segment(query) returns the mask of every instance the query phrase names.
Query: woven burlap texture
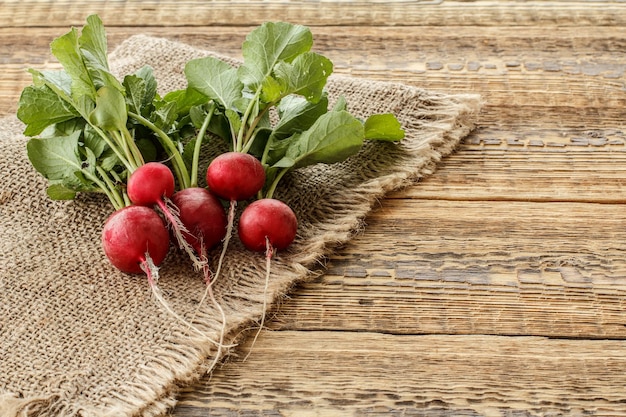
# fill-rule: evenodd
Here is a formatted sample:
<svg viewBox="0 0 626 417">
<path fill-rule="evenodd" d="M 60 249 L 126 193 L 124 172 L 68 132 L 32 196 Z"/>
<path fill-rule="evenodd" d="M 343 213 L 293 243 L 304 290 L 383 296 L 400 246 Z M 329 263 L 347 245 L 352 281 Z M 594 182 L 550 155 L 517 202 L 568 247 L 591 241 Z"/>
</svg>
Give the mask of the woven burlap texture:
<svg viewBox="0 0 626 417">
<path fill-rule="evenodd" d="M 29 416 L 160 416 L 175 404 L 176 391 L 203 375 L 216 354 L 215 345 L 207 340 L 188 337 L 187 329 L 156 303 L 144 277 L 121 274 L 106 261 L 100 246 L 101 226 L 113 209 L 102 196 L 83 195 L 71 202 L 50 201 L 45 194 L 46 181 L 31 167 L 26 157 L 22 125 L 13 117 L 6 117 L 0 126 L 0 361 L 0 417 Z M 288 176 L 276 196 L 293 206 L 300 224 L 296 243 L 273 259 L 269 291 L 265 292 L 265 256 L 243 250 L 235 234 L 231 239 L 221 276 L 215 284 L 215 293 L 227 316 L 227 343 L 238 333 L 261 320 L 264 298 L 270 306 L 298 283 L 320 272 L 321 260 L 363 227 L 363 219 L 389 191 L 407 186 L 432 173 L 444 155 L 450 154 L 474 126 L 481 103 L 477 95 L 453 95 L 428 91 L 406 85 L 332 76 L 327 86 L 331 102 L 343 94 L 352 113 L 363 118 L 372 113 L 393 112 L 407 131 L 403 144 L 369 143 L 360 154 L 341 164 L 316 166 Z M 119 75 L 130 73 L 144 65 L 153 66 L 161 93 L 186 86 L 182 68 L 189 59 L 216 54 L 164 39 L 139 35 L 127 39 L 111 53 L 111 67 Z M 184 256 L 173 250 L 160 270 L 160 287 L 173 309 L 185 318 L 193 316 L 205 288 L 201 277 Z M 206 301 L 197 316 L 195 325 L 217 340 L 221 326 L 220 315 L 214 305 Z M 219 250 L 212 253 L 213 267 Z"/>
</svg>

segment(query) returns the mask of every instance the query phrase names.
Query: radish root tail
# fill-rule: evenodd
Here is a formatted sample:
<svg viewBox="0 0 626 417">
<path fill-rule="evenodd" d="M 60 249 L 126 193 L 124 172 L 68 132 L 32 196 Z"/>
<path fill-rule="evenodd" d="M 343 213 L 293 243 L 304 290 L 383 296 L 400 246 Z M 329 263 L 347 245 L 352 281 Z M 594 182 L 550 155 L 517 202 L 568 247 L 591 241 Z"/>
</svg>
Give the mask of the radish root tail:
<svg viewBox="0 0 626 417">
<path fill-rule="evenodd" d="M 141 262 L 141 268 L 145 273 L 153 295 L 158 303 L 163 307 L 165 311 L 202 337 L 208 339 L 212 344 L 217 344 L 218 342 L 209 337 L 204 333 L 177 313 L 176 313 L 165 299 L 159 286 L 158 287 L 159 272 L 158 268 L 154 263 L 147 252 Z"/>
<path fill-rule="evenodd" d="M 271 267 L 271 261 L 273 257 L 274 253 L 274 249 L 266 236 L 266 253 L 265 251 L 266 266 L 265 285 L 263 295 L 263 305 L 260 325 L 251 344 L 250 348 L 247 354 L 243 360 L 245 362 L 250 355 L 258 337 L 263 329 L 264 325 L 267 308 L 267 295 L 269 286 L 269 282 Z"/>
<path fill-rule="evenodd" d="M 220 358 L 222 349 L 224 347 L 223 342 L 226 330 L 226 316 L 222 307 L 214 296 L 213 289 L 213 285 L 216 281 L 220 273 L 233 229 L 235 211 L 237 203 L 235 200 L 231 200 L 229 210 L 226 234 L 223 240 L 223 247 L 219 259 L 217 268 L 215 274 L 212 279 L 208 265 L 203 266 L 204 276 L 206 287 L 205 291 L 196 309 L 196 315 L 208 296 L 209 298 L 219 311 L 222 319 L 222 325 L 220 333 L 219 342 L 214 344 L 217 346 L 217 351 L 214 359 L 209 369 L 209 371 L 215 367 Z M 203 256 L 206 251 L 203 244 L 202 246 Z"/>
<path fill-rule="evenodd" d="M 217 349 L 215 356 L 207 371 L 209 372 L 214 369 L 221 357 L 223 347 L 231 347 L 224 345 L 224 337 L 225 337 L 227 321 L 225 313 L 222 307 L 215 297 L 212 287 L 212 275 L 207 262 L 203 266 L 203 272 L 206 289 L 204 294 L 198 305 L 194 314 L 194 320 L 198 313 L 207 296 L 220 313 L 221 319 L 221 327 L 218 342 L 212 342 L 216 345 Z M 202 260 L 207 260 L 208 257 L 206 251 L 206 247 L 201 239 L 200 245 L 202 254 L 201 253 Z"/>
<path fill-rule="evenodd" d="M 212 286 L 210 275 L 210 271 L 205 273 L 205 278 L 208 273 L 208 277 L 205 279 L 207 286 L 207 290 L 209 298 L 219 311 L 221 318 L 221 327 L 219 337 L 219 341 L 216 345 L 217 349 L 215 356 L 209 368 L 209 371 L 213 369 L 217 364 L 221 357 L 222 350 L 224 347 L 224 339 L 226 331 L 226 327 L 227 321 L 225 313 L 222 307 L 215 297 Z M 208 271 L 208 265 L 204 268 Z"/>
</svg>

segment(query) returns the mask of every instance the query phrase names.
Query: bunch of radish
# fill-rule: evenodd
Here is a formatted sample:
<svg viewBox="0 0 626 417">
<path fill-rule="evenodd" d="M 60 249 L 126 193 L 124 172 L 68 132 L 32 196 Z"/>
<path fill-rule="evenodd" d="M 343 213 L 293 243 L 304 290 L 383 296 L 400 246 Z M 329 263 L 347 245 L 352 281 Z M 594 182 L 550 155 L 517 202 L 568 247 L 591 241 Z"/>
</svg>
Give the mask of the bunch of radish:
<svg viewBox="0 0 626 417">
<path fill-rule="evenodd" d="M 145 273 L 156 297 L 173 314 L 157 287 L 159 268 L 173 245 L 186 253 L 206 282 L 207 293 L 217 305 L 211 289 L 219 274 L 236 223 L 238 239 L 248 250 L 265 253 L 267 265 L 266 286 L 270 275 L 270 260 L 295 242 L 298 225 L 297 214 L 275 195 L 282 179 L 292 171 L 309 165 L 338 163 L 357 153 L 366 140 L 400 141 L 405 134 L 393 114 L 373 114 L 362 120 L 349 113 L 346 100 L 339 96 L 331 106 L 324 86 L 334 67 L 328 58 L 312 51 L 313 37 L 308 27 L 282 22 L 267 22 L 249 33 L 242 46 L 243 64 L 235 67 L 213 56 L 191 60 L 185 64 L 186 88 L 159 95 L 152 69 L 146 66 L 119 80 L 109 71 L 105 32 L 101 20 L 95 15 L 89 17 L 81 33 L 75 28 L 52 42 L 51 48 L 64 70 L 42 72 L 30 69 L 34 83 L 23 90 L 17 115 L 26 125 L 25 134 L 32 137 L 27 144 L 28 156 L 34 168 L 49 180 L 48 195 L 55 200 L 73 199 L 80 193 L 93 192 L 106 194 L 114 209 L 102 229 L 102 248 L 113 266 L 129 274 Z M 210 252 L 222 244 L 215 274 L 210 270 Z M 237 213 L 237 202 L 245 202 L 243 212 Z"/>
</svg>

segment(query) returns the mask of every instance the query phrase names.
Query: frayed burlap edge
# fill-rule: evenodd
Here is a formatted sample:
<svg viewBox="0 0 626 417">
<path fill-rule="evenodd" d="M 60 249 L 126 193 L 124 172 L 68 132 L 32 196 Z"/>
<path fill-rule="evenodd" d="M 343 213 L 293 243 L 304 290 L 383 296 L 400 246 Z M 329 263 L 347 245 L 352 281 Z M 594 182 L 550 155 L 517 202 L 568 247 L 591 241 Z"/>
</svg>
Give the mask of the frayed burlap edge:
<svg viewBox="0 0 626 417">
<path fill-rule="evenodd" d="M 405 127 L 408 132 L 425 129 L 435 132 L 428 140 L 405 143 L 410 155 L 410 162 L 393 173 L 367 181 L 344 196 L 345 206 L 332 206 L 342 218 L 343 222 L 317 225 L 314 236 L 305 236 L 283 271 L 283 278 L 273 282 L 265 296 L 271 309 L 281 297 L 290 292 L 294 286 L 321 273 L 321 261 L 335 248 L 349 241 L 352 236 L 361 230 L 364 219 L 387 193 L 416 183 L 420 179 L 434 172 L 442 158 L 453 152 L 460 142 L 473 128 L 482 103 L 477 95 L 453 95 L 429 92 L 402 86 L 398 91 L 405 94 L 414 94 L 416 100 L 428 99 L 428 107 L 420 109 L 434 117 L 415 120 L 414 124 Z M 105 411 L 70 403 L 71 396 L 55 395 L 25 398 L 17 398 L 9 393 L 0 394 L 0 416 L 10 417 L 54 415 L 64 417 L 92 416 L 103 417 L 134 415 L 145 417 L 161 416 L 176 404 L 176 395 L 180 388 L 193 383 L 209 371 L 207 359 L 215 351 L 204 343 L 197 343 L 194 356 L 172 350 L 163 358 L 170 368 L 157 378 L 153 373 L 147 373 L 143 378 L 151 383 L 145 386 L 125 387 L 123 396 L 110 400 Z M 259 317 L 241 316 L 232 321 L 226 340 L 233 341 Z M 355 79 L 345 77 L 333 77 L 338 82 L 349 82 Z M 391 85 L 387 83 L 366 81 L 373 87 Z M 259 316 L 262 311 L 259 305 L 255 312 Z M 14 125 L 15 120 L 8 120 L 9 125 Z"/>
</svg>

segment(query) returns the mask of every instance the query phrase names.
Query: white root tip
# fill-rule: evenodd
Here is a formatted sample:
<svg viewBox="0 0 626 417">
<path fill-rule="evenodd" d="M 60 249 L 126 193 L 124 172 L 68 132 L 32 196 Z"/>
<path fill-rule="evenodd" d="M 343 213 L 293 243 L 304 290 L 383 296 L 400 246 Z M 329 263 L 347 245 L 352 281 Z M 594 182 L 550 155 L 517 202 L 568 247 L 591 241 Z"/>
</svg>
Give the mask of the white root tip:
<svg viewBox="0 0 626 417">
<path fill-rule="evenodd" d="M 172 308 L 163 296 L 162 292 L 158 285 L 158 281 L 159 277 L 158 272 L 158 268 L 154 263 L 149 254 L 146 251 L 145 258 L 141 264 L 141 269 L 145 272 L 152 291 L 152 293 L 156 300 L 166 312 L 203 338 L 214 344 L 218 345 L 220 343 L 209 337 L 204 333 L 173 310 Z"/>
<path fill-rule="evenodd" d="M 217 351 L 215 355 L 214 359 L 209 367 L 207 373 L 214 369 L 221 357 L 222 350 L 225 346 L 224 345 L 224 339 L 226 332 L 227 319 L 224 310 L 215 297 L 210 284 L 207 282 L 207 287 L 210 300 L 215 305 L 219 312 L 221 317 L 221 326 L 219 338 L 219 342 L 215 343 L 217 348 Z"/>
<path fill-rule="evenodd" d="M 247 354 L 243 360 L 245 362 L 248 358 L 252 352 L 254 346 L 258 337 L 263 329 L 264 325 L 265 318 L 267 310 L 267 296 L 269 285 L 269 281 L 271 269 L 271 261 L 274 253 L 274 249 L 266 236 L 266 251 L 265 255 L 266 261 L 266 267 L 265 284 L 263 296 L 263 305 L 260 325 L 251 344 L 250 348 Z"/>
</svg>

